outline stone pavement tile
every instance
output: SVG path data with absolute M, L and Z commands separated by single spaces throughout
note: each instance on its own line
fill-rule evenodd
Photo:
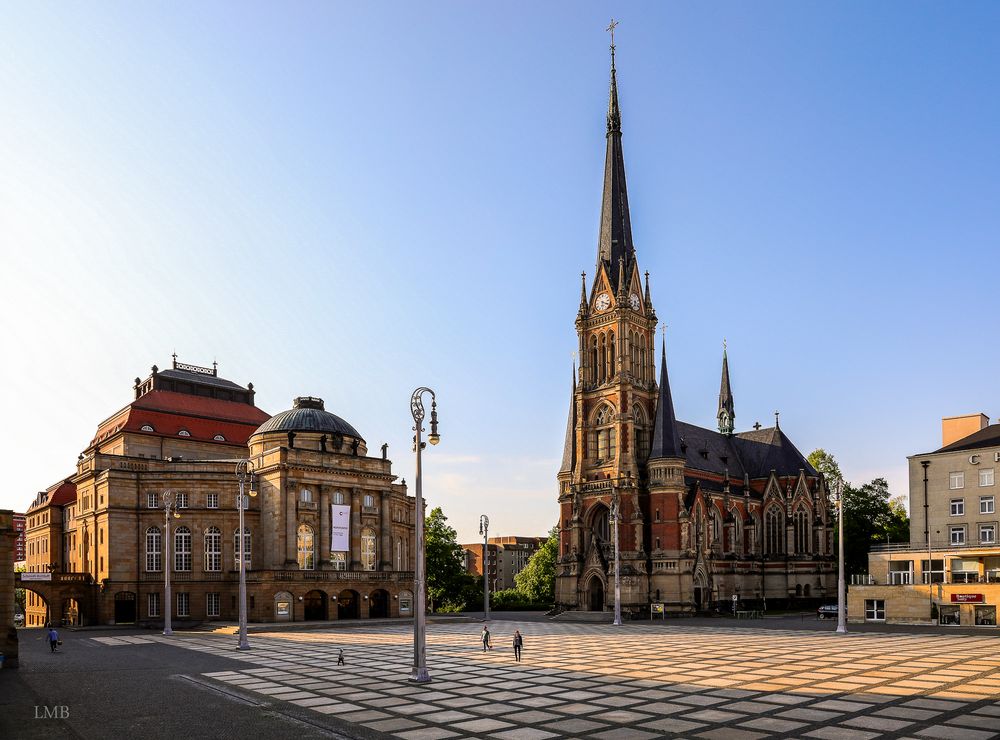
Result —
M 840 724 L 847 726 L 857 727 L 885 732 L 896 732 L 913 724 L 913 721 L 908 721 L 872 716 L 862 716 L 842 721 Z
M 893 700 L 894 697 L 880 694 L 868 693 L 855 693 L 851 695 L 851 700 L 855 700 L 877 704 L 885 703 Z
M 425 722 L 436 724 L 445 724 L 470 719 L 474 719 L 477 717 L 472 714 L 455 710 L 447 710 L 445 711 L 433 712 L 425 715 L 421 715 L 420 719 Z
M 439 710 L 439 707 L 432 704 L 418 702 L 405 704 L 389 708 L 394 713 L 406 715 L 421 715 Z
M 644 688 L 653 688 L 653 689 L 661 687 L 663 684 L 662 682 L 648 679 L 643 679 L 630 682 L 630 685 L 637 687 Z
M 880 716 L 914 720 L 927 720 L 940 714 L 942 712 L 923 709 L 919 709 L 911 707 L 895 706 L 883 708 L 873 712 L 873 716 Z
M 957 709 L 963 706 L 962 702 L 949 701 L 945 700 L 920 698 L 908 701 L 901 704 L 904 707 L 914 707 L 924 709 L 931 709 L 945 711 Z
M 567 719 L 542 725 L 542 729 L 548 729 L 576 736 L 589 731 L 607 726 L 606 724 L 586 719 L 575 718 L 573 719 Z
M 774 715 L 781 718 L 809 721 L 814 722 L 829 721 L 842 716 L 840 712 L 827 711 L 809 708 L 797 707 L 792 709 L 779 712 Z
M 651 740 L 660 736 L 657 733 L 638 730 L 634 728 L 620 728 L 596 733 L 589 736 L 603 740 Z
M 359 723 L 384 719 L 390 719 L 393 717 L 389 713 L 373 710 L 356 712 L 340 714 L 338 718 L 348 722 Z
M 600 698 L 594 699 L 594 703 L 604 706 L 626 707 L 642 703 L 644 700 L 621 695 L 615 696 L 613 695 Z
M 536 724 L 559 719 L 563 716 L 552 712 L 547 712 L 535 710 L 526 710 L 524 711 L 518 711 L 508 717 L 515 720 L 519 723 Z
M 680 716 L 681 719 L 709 722 L 718 723 L 723 723 L 739 719 L 744 719 L 747 715 L 734 712 L 723 711 L 715 709 L 707 709 Z
M 644 723 L 638 726 L 640 727 L 660 732 L 687 733 L 705 727 L 704 723 L 695 722 L 673 718 L 665 718 L 649 722 Z
M 562 692 L 550 694 L 552 697 L 561 699 L 565 701 L 588 701 L 603 696 L 602 694 L 592 691 L 575 690 L 571 691 Z
M 564 703 L 559 700 L 546 697 L 530 697 L 532 698 L 518 699 L 515 703 L 520 706 L 537 707 L 550 707 L 554 705 Z M 472 702 L 476 701 L 474 698 Z
M 789 733 L 799 729 L 805 727 L 805 723 L 771 717 L 759 717 L 740 723 L 739 727 L 746 727 L 752 729 L 757 729 L 780 733 Z
M 556 737 L 557 733 L 550 732 L 534 728 L 517 728 L 510 730 L 491 734 L 490 737 L 497 738 L 501 740 L 546 740 L 549 738 Z
M 804 734 L 803 737 L 816 738 L 823 740 L 869 740 L 872 738 L 878 737 L 880 733 L 852 729 L 833 726 L 829 726 L 811 731 Z
M 751 701 L 739 701 L 730 703 L 725 706 L 725 710 L 732 711 L 757 714 L 779 710 L 780 706 L 756 700 Z
M 930 738 L 934 738 L 938 740 L 989 740 L 995 737 L 997 733 L 990 731 L 977 730 L 946 724 L 939 724 L 918 731 L 914 733 L 921 737 Z
M 562 704 L 550 705 L 550 710 L 573 715 L 594 713 L 603 709 L 603 707 L 580 703 L 566 703 Z
M 294 700 L 291 702 L 299 706 L 310 707 L 321 705 L 330 705 L 335 703 L 330 697 L 323 696 L 317 697 Z
M 811 708 L 826 709 L 843 712 L 856 712 L 863 711 L 870 708 L 870 705 L 866 703 L 841 700 L 826 700 L 811 705 Z
M 601 721 L 616 723 L 636 723 L 648 719 L 652 719 L 651 715 L 626 709 L 620 709 L 600 713 L 593 715 L 593 719 Z
M 379 708 L 397 706 L 406 702 L 407 700 L 401 697 L 395 696 L 391 696 L 378 699 L 370 700 L 364 702 L 365 705 Z
M 394 718 L 364 723 L 364 726 L 385 733 L 390 733 L 402 730 L 412 729 L 418 727 L 422 727 L 421 723 L 412 720 L 401 718 Z
M 540 686 L 531 685 L 527 686 L 522 686 L 519 690 L 520 693 L 535 695 L 548 695 L 553 693 L 556 689 L 551 686 Z
M 704 738 L 711 740 L 757 740 L 770 736 L 765 733 L 756 732 L 729 727 L 724 728 L 717 728 L 700 733 L 694 737 Z
M 272 690 L 266 690 L 258 693 L 265 693 L 270 695 L 277 699 L 285 701 L 289 701 L 297 699 L 302 699 L 321 698 L 325 701 L 329 701 L 329 697 L 319 697 L 314 693 L 301 691 L 283 692 L 276 692 Z
M 417 729 L 397 733 L 396 737 L 403 738 L 403 740 L 442 740 L 460 735 L 460 733 L 442 728 L 428 727 Z
M 353 702 L 385 698 L 385 695 L 375 692 L 368 691 L 356 692 L 346 692 L 342 690 L 340 696 L 345 700 Z
M 636 692 L 632 692 L 628 695 L 644 699 L 652 699 L 656 700 L 673 698 L 679 695 L 679 693 L 674 691 L 668 691 L 660 689 L 650 689 Z
M 319 705 L 311 707 L 314 711 L 326 714 L 336 714 L 362 710 L 365 708 L 363 706 L 341 703 L 331 704 Z
M 672 701 L 680 703 L 684 703 L 699 706 L 710 706 L 727 701 L 723 698 L 704 695 L 682 695 L 673 698 Z
M 487 718 L 479 719 L 453 724 L 449 727 L 465 732 L 479 734 L 484 734 L 495 730 L 506 729 L 513 727 L 513 723 Z
M 984 714 L 986 715 L 1000 717 L 1000 705 L 987 705 L 973 711 L 974 714 Z
M 757 692 L 738 689 L 721 689 L 708 692 L 710 695 L 733 699 L 743 699 L 757 694 Z
M 759 701 L 785 705 L 793 705 L 809 701 L 811 697 L 792 694 L 772 693 L 774 694 L 766 694 L 758 697 Z
M 994 716 L 986 716 L 971 714 L 966 714 L 957 716 L 947 720 L 947 724 L 952 724 L 982 729 L 991 729 L 1000 732 L 1000 719 Z
M 641 708 L 643 712 L 664 715 L 671 714 L 683 711 L 688 711 L 692 708 L 688 705 L 674 704 L 667 702 L 654 702 L 654 703 L 643 705 Z

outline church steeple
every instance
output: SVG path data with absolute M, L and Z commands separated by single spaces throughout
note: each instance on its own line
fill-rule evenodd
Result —
M 660 381 L 655 413 L 653 439 L 649 460 L 684 457 L 681 446 L 668 378 L 665 354 L 665 340 L 664 340 L 661 359 Z
M 573 364 L 571 402 L 567 423 L 562 462 L 559 473 L 570 473 L 573 469 L 576 457 L 576 366 L 575 360 Z
M 606 136 L 607 142 L 599 241 L 598 269 L 603 262 L 613 293 L 618 293 L 620 265 L 624 261 L 624 272 L 630 276 L 635 257 L 632 239 L 621 134 L 621 118 L 618 97 L 615 62 L 615 47 L 613 39 L 614 22 L 609 28 L 612 32 L 611 57 L 611 74 Z
M 721 385 L 719 397 L 719 405 L 717 415 L 719 432 L 723 434 L 729 435 L 733 433 L 735 416 L 734 407 L 734 401 L 731 389 L 726 346 L 724 340 L 724 347 Z

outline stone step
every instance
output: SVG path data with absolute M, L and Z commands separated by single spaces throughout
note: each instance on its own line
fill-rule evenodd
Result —
M 568 622 L 607 623 L 612 623 L 614 618 L 613 612 L 587 611 L 565 611 L 551 618 L 553 621 Z

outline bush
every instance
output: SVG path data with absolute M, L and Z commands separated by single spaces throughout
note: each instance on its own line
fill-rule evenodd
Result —
M 551 608 L 552 604 L 534 601 L 529 597 L 515 588 L 511 588 L 495 592 L 490 595 L 490 600 L 491 608 L 498 611 L 511 610 L 522 610 L 526 611 L 537 610 L 545 611 Z

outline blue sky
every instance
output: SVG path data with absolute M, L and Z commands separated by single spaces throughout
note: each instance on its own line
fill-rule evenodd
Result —
M 443 443 L 426 456 L 428 504 L 442 506 L 463 540 L 475 540 L 479 513 L 488 513 L 496 534 L 542 534 L 557 518 L 555 481 L 565 424 L 580 270 L 592 272 L 596 253 L 608 78 L 607 20 L 618 17 L 618 69 L 633 229 L 641 269 L 650 270 L 654 304 L 668 331 L 671 384 L 680 419 L 713 427 L 723 338 L 728 338 L 738 429 L 772 422 L 774 410 L 804 454 L 821 445 L 836 454 L 850 480 L 888 476 L 894 493 L 906 493 L 905 456 L 938 447 L 941 416 L 980 411 L 999 416 L 996 270 L 1000 249 L 1000 115 L 996 4 L 868 3 L 301 3 L 24 3 L 6 5 L 0 35 L 0 316 L 5 360 L 0 365 L 1 448 L 7 465 L 0 506 L 24 510 L 34 493 L 69 473 L 100 420 L 130 401 L 132 379 L 171 358 L 219 366 L 222 376 L 255 384 L 259 406 L 276 414 L 297 395 L 320 395 L 376 448 L 387 440 L 397 473 L 412 481 L 408 400 L 413 387 L 428 384 L 438 392 Z

